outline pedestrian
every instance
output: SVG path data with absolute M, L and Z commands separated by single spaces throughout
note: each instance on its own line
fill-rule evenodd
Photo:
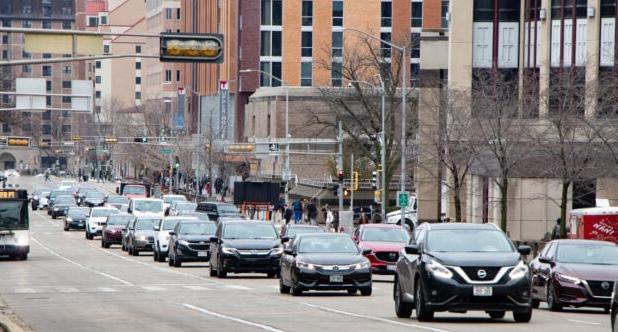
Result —
M 50 182 L 50 174 L 49 170 L 46 170 L 45 173 L 45 180 L 46 182 Z
M 331 231 L 333 227 L 334 217 L 333 213 L 332 212 L 328 206 L 326 206 L 325 221 L 327 231 Z
M 551 238 L 552 240 L 556 239 L 560 239 L 562 238 L 561 229 L 561 218 L 558 218 L 554 227 L 551 234 Z M 566 229 L 566 233 L 569 233 L 570 231 L 569 227 L 567 225 Z
M 364 214 L 366 213 L 361 213 L 359 220 L 359 224 L 361 225 L 366 224 L 368 224 L 368 220 L 366 215 Z
M 317 221 L 318 211 L 315 199 L 312 199 L 310 203 L 307 206 L 307 212 L 310 224 L 313 225 L 317 225 Z
M 293 213 L 292 209 L 287 205 L 285 205 L 285 209 L 284 216 L 286 225 L 289 224 L 290 221 L 292 217 Z
M 294 220 L 295 224 L 299 224 L 300 221 L 302 216 L 302 203 L 298 199 L 294 201 L 292 205 L 294 217 Z

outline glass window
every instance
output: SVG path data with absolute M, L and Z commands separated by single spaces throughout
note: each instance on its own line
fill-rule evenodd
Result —
M 613 245 L 583 244 L 574 245 L 564 244 L 559 244 L 557 250 L 556 261 L 567 264 L 580 264 L 603 265 L 618 265 L 618 247 Z
M 70 65 L 66 65 L 64 66 L 63 67 L 63 73 L 65 74 L 69 74 L 69 76 L 72 72 L 72 66 Z
M 313 1 L 311 0 L 303 0 L 302 3 L 302 21 L 301 19 L 302 26 L 312 26 L 313 24 Z
M 109 54 L 111 53 L 111 49 L 110 45 L 104 45 L 104 54 Z
M 282 0 L 261 0 L 261 25 L 271 25 L 280 26 L 282 23 Z
M 179 20 L 181 19 L 181 10 L 182 9 L 178 8 L 176 10 L 176 19 Z
M 52 104 L 52 97 L 50 96 L 46 96 L 46 104 L 47 106 L 51 106 Z
M 62 128 L 63 133 L 71 133 L 71 125 L 63 125 Z
M 50 81 L 46 81 L 46 91 L 52 91 L 52 82 Z
M 343 8 L 343 1 L 339 0 L 334 0 L 332 5 L 333 5 L 332 13 L 333 21 L 333 26 L 340 27 L 344 26 L 343 25 L 343 19 L 344 15 Z
M 312 63 L 310 62 L 302 62 L 301 65 L 301 86 L 312 86 Z
M 411 36 L 411 51 L 410 53 L 412 58 L 420 58 L 420 33 L 412 33 Z
M 101 92 L 102 91 L 98 90 L 96 91 L 95 92 L 95 97 L 97 98 L 101 98 Z
M 137 100 L 141 100 L 141 92 L 135 92 L 135 99 Z
M 141 45 L 137 45 L 136 44 L 135 49 L 136 54 L 140 54 L 141 52 Z
M 361 238 L 362 241 L 373 242 L 387 242 L 408 243 L 409 239 L 409 236 L 406 230 L 402 228 L 389 227 L 387 228 L 378 228 L 368 227 L 364 229 Z
M 391 48 L 388 44 L 382 43 L 381 44 L 381 49 L 382 57 L 386 58 L 390 58 L 391 56 Z M 384 32 L 380 34 L 380 38 L 385 41 L 390 42 L 391 40 L 391 33 Z
M 51 111 L 49 110 L 45 111 L 44 111 L 42 115 L 42 119 L 45 120 L 51 120 Z
M 90 27 L 94 27 L 98 26 L 98 17 L 88 17 L 88 26 Z
M 134 211 L 143 212 L 154 212 L 158 213 L 163 211 L 163 205 L 162 201 L 156 200 L 135 200 L 134 202 L 133 209 Z
M 238 224 L 227 224 L 224 229 L 223 236 L 224 239 L 276 239 L 277 235 L 276 231 L 273 225 L 269 224 L 261 223 L 240 223 Z
M 391 27 L 392 25 L 392 2 L 390 1 L 382 1 L 381 4 L 381 26 L 384 27 Z
M 202 222 L 196 223 L 181 223 L 180 228 L 180 234 L 186 235 L 190 234 L 203 235 L 214 235 L 215 231 L 216 231 L 216 227 L 214 223 L 206 223 Z
M 439 251 L 450 252 L 514 252 L 513 246 L 503 232 L 496 230 L 485 230 L 477 229 L 473 230 L 467 229 L 449 229 L 447 230 L 434 230 L 429 233 L 427 239 L 427 249 L 430 251 L 441 252 Z
M 62 29 L 69 30 L 72 28 L 72 22 L 70 21 L 63 21 L 62 24 Z
M 273 31 L 272 34 L 272 56 L 281 56 L 282 54 L 282 32 L 280 31 Z
M 136 62 L 135 65 L 136 70 L 137 69 L 141 69 L 141 62 Z
M 173 9 L 171 8 L 166 8 L 165 11 L 165 19 L 170 20 L 172 19 L 173 15 Z
M 45 125 L 42 125 L 42 131 L 43 135 L 51 135 L 51 125 L 47 124 L 43 124 Z
M 62 88 L 66 89 L 70 89 L 71 87 L 71 81 L 62 81 Z
M 169 70 L 165 70 L 165 79 L 164 81 L 169 83 L 170 81 L 171 83 L 172 78 L 172 74 L 171 70 L 167 69 Z
M 303 31 L 302 33 L 301 44 L 301 56 L 306 57 L 311 57 L 312 55 L 312 32 L 307 31 Z
M 42 68 L 43 76 L 50 77 L 48 76 L 52 76 L 52 66 L 50 65 L 43 65 Z
M 101 82 L 101 76 L 96 76 L 95 79 L 95 83 L 96 83 L 100 84 Z
M 339 31 L 335 31 L 333 32 L 332 33 L 332 57 L 342 57 L 343 49 L 343 32 Z
M 141 77 L 137 76 L 139 77 L 135 77 L 135 84 L 140 85 L 141 83 Z
M 65 103 L 71 103 L 71 97 L 69 96 L 62 96 L 62 102 Z
M 449 0 L 442 0 L 441 17 L 441 25 L 442 29 L 448 29 L 448 18 L 449 4 Z
M 22 65 L 22 72 L 27 73 L 31 72 L 31 65 Z
M 95 63 L 95 67 L 96 69 L 100 69 L 101 67 L 101 61 L 97 60 Z
M 11 20 L 7 19 L 4 19 L 2 22 L 2 26 L 5 27 L 11 27 Z
M 42 28 L 45 29 L 51 29 L 52 27 L 51 21 L 47 20 L 44 20 L 42 23 Z
M 100 23 L 101 25 L 105 25 L 109 24 L 107 22 L 107 16 L 101 16 L 100 19 Z
M 28 20 L 24 20 L 22 23 L 22 27 L 25 28 L 32 28 L 32 21 Z
M 180 70 L 176 70 L 176 81 L 179 82 L 181 81 L 181 72 Z
M 358 248 L 354 242 L 348 236 L 327 237 L 317 236 L 315 237 L 301 237 L 298 247 L 298 253 L 348 253 L 353 254 L 359 252 Z
M 260 86 L 265 87 L 267 87 L 271 85 L 271 78 L 270 76 L 263 73 L 260 73 Z M 266 73 L 270 73 L 271 69 L 270 62 L 261 62 L 260 65 L 260 69 L 261 71 Z
M 42 13 L 44 17 L 51 17 L 52 15 L 52 7 L 50 6 L 45 5 L 43 6 L 42 7 Z
M 342 85 L 342 73 L 343 67 L 342 62 L 334 62 L 332 63 L 331 76 L 331 83 L 333 87 L 341 87 Z
M 159 220 L 160 219 L 138 219 L 135 223 L 135 229 L 138 230 L 151 230 L 153 229 L 155 224 L 158 224 Z
M 415 28 L 419 28 L 422 27 L 422 2 L 413 2 L 411 8 L 411 26 Z
M 272 65 L 272 74 L 273 76 L 278 78 L 282 78 L 282 66 L 281 62 L 273 62 Z M 278 87 L 281 86 L 281 81 L 279 80 L 273 80 L 271 85 L 274 87 Z

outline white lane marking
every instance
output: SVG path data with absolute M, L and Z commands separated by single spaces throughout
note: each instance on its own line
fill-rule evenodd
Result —
M 124 284 L 129 286 L 133 286 L 134 284 L 130 282 L 114 276 L 97 270 L 79 263 L 61 255 L 53 250 L 44 245 L 35 238 L 31 237 L 32 241 L 37 244 L 46 251 L 55 256 L 59 258 L 77 266 L 81 268 L 100 275 L 116 281 Z
M 375 321 L 387 323 L 400 326 L 411 327 L 424 330 L 435 332 L 449 332 L 449 331 L 415 324 L 411 324 L 378 317 L 359 314 L 353 313 L 331 308 L 313 304 L 309 303 L 300 303 L 303 305 L 316 309 L 328 312 L 349 316 L 359 318 Z
M 184 288 L 195 291 L 203 291 L 208 290 L 210 289 L 202 286 L 192 285 L 185 285 Z
M 30 288 L 16 288 L 14 292 L 17 293 L 23 294 L 26 293 L 35 293 L 36 291 L 34 289 Z
M 98 287 L 97 289 L 102 292 L 117 292 L 117 290 L 113 288 L 105 287 Z
M 141 288 L 148 291 L 164 291 L 165 289 L 165 288 L 157 286 L 142 286 Z
M 244 290 L 252 290 L 252 288 L 243 286 L 233 285 L 226 285 L 225 287 L 229 289 Z
M 76 293 L 80 291 L 76 288 L 72 287 L 56 287 L 56 290 L 61 293 Z
M 601 323 L 588 321 L 576 320 L 569 319 L 568 321 L 575 323 L 590 325 L 602 325 Z
M 249 321 L 234 317 L 229 316 L 214 312 L 188 304 L 183 304 L 183 306 L 189 309 L 193 310 L 209 315 L 223 319 L 232 321 L 238 323 L 258 328 L 266 331 L 277 332 L 284 332 L 286 331 L 269 326 Z
M 59 226 L 58 224 L 49 219 L 45 216 L 39 212 L 38 211 L 34 211 L 34 213 L 40 217 L 45 221 L 51 225 L 54 226 Z

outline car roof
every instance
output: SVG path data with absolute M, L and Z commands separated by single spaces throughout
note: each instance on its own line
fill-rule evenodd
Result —
M 205 201 L 201 201 L 203 202 L 199 202 L 199 204 L 205 204 L 222 205 L 228 205 L 235 206 L 234 204 L 225 202 L 219 202 Z
M 332 233 L 325 232 L 321 233 L 302 233 L 297 235 L 296 237 L 322 237 L 335 237 L 350 238 L 350 235 L 345 233 Z
M 320 228 L 319 226 L 313 225 L 305 225 L 297 224 L 293 224 L 291 225 L 287 225 L 286 229 L 295 228 Z
M 558 240 L 552 240 L 551 242 L 558 244 L 578 244 L 582 245 L 591 244 L 603 245 L 612 246 L 618 246 L 618 244 L 612 242 L 606 241 L 597 240 L 575 239 L 560 239 Z
M 108 207 L 102 206 L 104 207 L 93 207 L 92 210 L 117 210 L 116 208 L 112 207 Z
M 154 198 L 131 198 L 131 200 L 136 201 L 158 201 L 162 202 L 162 199 Z
M 433 223 L 426 226 L 430 230 L 496 230 L 500 230 L 495 224 L 491 223 L 484 224 L 470 223 Z
M 264 222 L 263 220 L 255 220 L 240 219 L 236 219 L 232 220 L 222 220 L 227 224 L 251 224 L 261 223 L 267 225 L 272 225 L 274 224 Z
M 197 217 L 189 215 L 186 215 L 182 216 L 169 216 L 162 218 L 165 220 L 187 220 L 187 219 L 199 221 L 199 220 Z
M 392 228 L 403 229 L 403 226 L 402 226 L 395 224 L 364 224 L 360 225 L 361 230 L 362 229 L 365 228 Z
M 170 197 L 185 197 L 186 199 L 186 196 L 177 194 L 167 194 L 162 196 L 163 198 Z

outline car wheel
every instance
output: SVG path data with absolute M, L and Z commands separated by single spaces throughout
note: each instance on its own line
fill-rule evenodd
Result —
M 415 303 L 416 317 L 418 321 L 429 321 L 433 320 L 434 312 L 429 310 L 425 306 L 425 301 L 422 290 L 422 287 L 420 283 L 417 283 L 415 290 L 415 298 L 414 296 Z
M 105 243 L 102 239 L 101 243 L 101 247 L 104 248 L 105 248 Z
M 85 238 L 88 239 L 89 239 L 89 235 L 87 229 L 85 232 Z
M 303 293 L 303 291 L 294 283 L 292 283 L 291 292 L 293 296 L 301 296 Z
M 17 260 L 27 260 L 28 254 L 26 253 L 22 254 L 21 254 L 17 256 L 16 255 Z
M 139 256 L 140 253 L 138 249 L 132 248 L 132 255 L 135 256 Z
M 66 223 L 65 223 L 64 227 L 64 231 L 69 231 L 70 229 Z
M 532 308 L 537 309 L 538 309 L 540 305 L 540 301 L 536 299 L 532 299 L 531 304 Z
M 52 213 L 51 217 L 53 218 L 51 219 L 56 219 L 57 218 L 55 213 Z
M 515 321 L 515 322 L 522 323 L 526 323 L 530 322 L 532 315 L 532 309 L 527 309 L 529 310 L 519 312 L 515 311 L 513 313 L 513 317 Z
M 281 277 L 279 280 L 279 289 L 281 294 L 289 294 L 290 292 L 290 287 L 285 285 L 283 282 L 283 278 Z
M 168 261 L 168 264 L 170 267 L 173 266 L 173 257 L 171 254 Z
M 224 268 L 222 263 L 221 260 L 219 260 L 217 266 L 217 277 L 220 278 L 226 278 L 227 276 L 227 271 L 225 271 L 225 268 Z
M 505 317 L 505 311 L 491 311 L 493 312 L 488 312 L 489 316 L 493 319 L 501 319 Z
M 269 272 L 268 274 L 267 272 L 267 277 L 270 278 L 276 278 L 278 277 L 278 273 L 276 272 Z
M 360 291 L 361 295 L 364 296 L 371 296 L 372 294 L 372 288 L 371 286 L 366 288 L 361 288 Z
M 156 249 L 153 253 L 153 259 L 155 262 L 159 261 L 158 259 L 158 255 Z
M 354 295 L 356 294 L 358 290 L 356 289 L 348 289 L 347 291 L 348 295 Z
M 158 256 L 159 262 L 164 262 L 166 261 L 166 257 L 167 255 L 163 253 L 159 253 Z
M 559 304 L 557 299 L 556 298 L 555 290 L 553 285 L 553 281 L 549 279 L 549 283 L 547 291 L 547 304 L 549 308 L 550 311 L 561 311 L 563 307 Z
M 413 309 L 413 304 L 409 303 L 403 301 L 403 298 L 400 287 L 399 282 L 396 278 L 394 284 L 394 293 L 395 309 L 397 317 L 402 318 L 408 318 L 411 316 Z

